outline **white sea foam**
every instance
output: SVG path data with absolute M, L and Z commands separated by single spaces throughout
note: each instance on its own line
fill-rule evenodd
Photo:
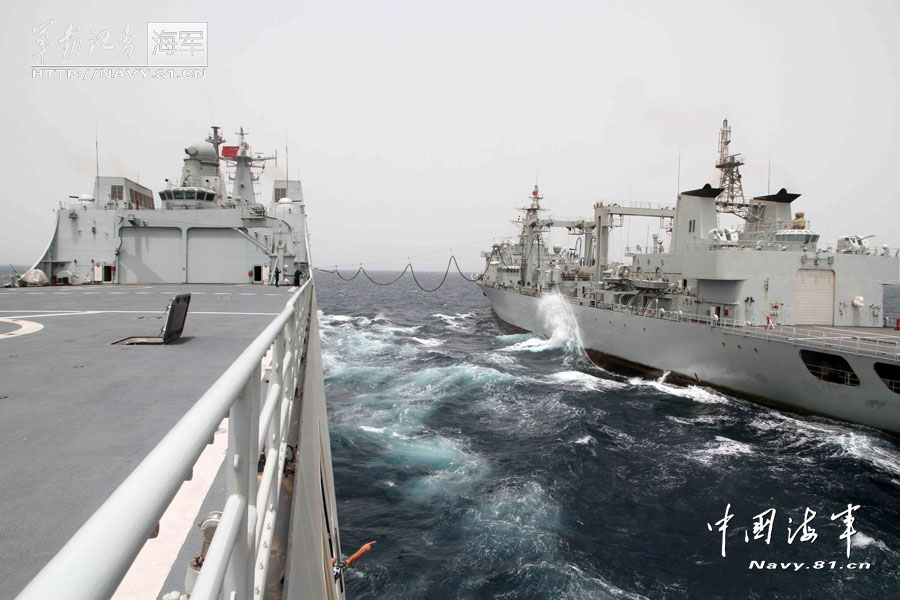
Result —
M 750 445 L 717 435 L 714 442 L 709 442 L 701 449 L 692 452 L 690 456 L 696 460 L 702 463 L 710 466 L 718 462 L 723 458 L 743 456 L 754 454 L 755 450 Z
M 636 387 L 649 387 L 664 393 L 690 399 L 700 403 L 715 404 L 730 403 L 730 398 L 703 387 L 690 385 L 691 386 L 682 386 L 665 383 L 665 379 L 670 374 L 666 372 L 659 378 L 655 380 L 646 379 L 638 377 L 630 378 L 628 383 Z
M 489 473 L 489 466 L 481 457 L 465 448 L 461 442 L 444 437 L 428 435 L 407 439 L 400 442 L 391 444 L 391 454 L 406 461 L 423 465 L 432 468 L 431 472 L 404 485 L 404 493 L 410 497 L 419 500 L 430 498 L 437 495 L 458 494 Z
M 436 367 L 428 368 L 406 376 L 401 386 L 406 391 L 416 393 L 431 392 L 429 393 L 441 392 L 447 388 L 454 386 L 479 386 L 497 383 L 514 384 L 519 380 L 516 376 L 501 372 L 492 368 L 464 363 L 445 367 Z
M 853 432 L 849 432 L 835 438 L 833 442 L 840 446 L 844 454 L 872 465 L 895 476 L 900 475 L 900 455 L 893 446 L 869 435 Z
M 620 389 L 626 387 L 626 384 L 609 379 L 602 378 L 580 371 L 573 371 L 564 371 L 551 374 L 547 377 L 551 382 L 575 387 L 588 390 L 603 390 Z
M 869 464 L 894 476 L 900 476 L 900 455 L 895 446 L 869 433 L 852 430 L 850 425 L 829 422 L 812 417 L 803 419 L 775 411 L 771 411 L 750 422 L 753 427 L 765 432 L 774 432 L 786 447 L 796 449 L 807 447 L 817 448 L 829 452 L 836 457 L 849 457 Z
M 372 329 L 389 334 L 409 334 L 416 333 L 422 326 L 411 326 L 407 327 L 390 324 L 375 324 Z
M 410 339 L 426 347 L 436 347 L 444 344 L 446 341 L 434 338 L 425 338 L 411 337 Z
M 473 554 L 479 556 L 489 565 L 496 561 L 503 561 L 509 556 L 548 556 L 554 551 L 560 514 L 559 507 L 538 483 L 529 481 L 518 485 L 508 485 L 483 498 L 479 504 L 467 512 L 466 528 L 470 529 L 469 543 L 474 545 Z
M 353 317 L 345 315 L 341 315 L 337 314 L 333 315 L 325 314 L 321 311 L 319 311 L 319 316 L 320 324 L 324 326 L 332 325 L 330 324 L 335 323 L 345 323 L 353 320 Z
M 894 550 L 889 547 L 882 541 L 865 534 L 865 533 L 858 531 L 850 537 L 851 547 L 860 549 L 867 548 L 875 548 L 886 554 L 896 558 L 897 554 Z
M 385 432 L 386 428 L 382 427 L 373 427 L 364 425 L 360 425 L 358 429 L 371 433 L 375 433 L 380 434 Z
M 560 349 L 570 353 L 583 354 L 583 344 L 578 326 L 571 305 L 556 291 L 541 296 L 538 306 L 538 318 L 543 326 L 543 330 L 550 333 L 549 338 L 531 336 L 503 349 L 508 352 L 541 352 Z
M 586 435 L 582 437 L 577 439 L 572 443 L 582 445 L 587 445 L 592 443 L 596 441 L 591 435 Z
M 559 527 L 562 511 L 552 497 L 537 483 L 529 481 L 523 483 L 511 482 L 482 499 L 477 505 L 467 511 L 464 526 L 467 547 L 461 558 L 455 560 L 455 567 L 468 575 L 463 587 L 475 591 L 483 588 L 484 578 L 507 568 L 512 561 L 516 564 L 516 578 L 524 582 L 546 581 L 548 573 L 557 573 L 563 576 L 563 586 L 553 590 L 552 597 L 563 599 L 600 598 L 625 598 L 629 600 L 647 600 L 642 596 L 626 592 L 585 571 L 584 565 L 577 566 L 568 561 L 570 557 L 560 554 L 561 542 Z M 480 557 L 473 567 L 471 556 Z
M 734 420 L 733 417 L 722 415 L 699 415 L 688 418 L 677 417 L 672 415 L 665 417 L 671 421 L 686 426 L 693 426 L 700 424 L 720 425 Z
M 519 334 L 510 334 L 495 336 L 497 341 L 503 344 L 511 344 L 520 342 L 537 337 L 535 334 L 527 333 L 523 333 Z
M 449 329 L 463 329 L 463 321 L 464 321 L 475 316 L 475 312 L 471 312 L 467 313 L 457 313 L 454 315 L 447 315 L 439 313 L 434 314 L 431 316 L 441 320 Z
M 541 434 L 559 431 L 571 423 L 582 420 L 584 414 L 584 408 L 570 405 L 563 401 L 563 392 L 557 392 L 542 394 L 536 397 L 526 394 L 518 394 L 515 390 L 501 388 L 489 394 L 482 395 L 475 403 L 499 429 L 509 428 L 522 435 Z M 606 414 L 601 409 L 595 407 L 590 410 L 595 418 Z
M 497 366 L 508 368 L 516 366 L 517 362 L 515 358 L 507 355 L 496 353 L 490 353 L 485 356 L 486 361 Z

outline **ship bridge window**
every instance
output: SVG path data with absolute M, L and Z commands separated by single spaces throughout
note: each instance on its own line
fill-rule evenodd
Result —
M 177 189 L 172 191 L 173 197 L 173 198 L 177 200 L 181 200 L 184 199 L 184 191 L 179 189 Z
M 827 382 L 851 386 L 860 386 L 860 380 L 850 365 L 844 357 L 826 353 L 803 349 L 799 354 L 809 372 L 816 378 Z
M 900 394 L 900 365 L 877 362 L 874 365 L 874 370 L 888 388 L 895 393 Z

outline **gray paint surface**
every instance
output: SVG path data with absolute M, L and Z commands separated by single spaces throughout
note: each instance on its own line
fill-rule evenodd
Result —
M 0 598 L 12 598 L 58 550 L 229 365 L 283 308 L 289 296 L 287 289 L 259 285 L 227 286 L 124 286 L 119 285 L 0 290 L 0 312 L 0 316 L 53 313 L 59 311 L 133 311 L 32 318 L 45 326 L 40 332 L 0 341 L 0 412 L 0 442 L 4 449 L 4 460 L 0 464 L 0 541 L 0 581 L 4 582 Z M 133 335 L 157 335 L 167 301 L 178 293 L 193 293 L 183 339 L 168 346 L 111 346 L 111 342 Z

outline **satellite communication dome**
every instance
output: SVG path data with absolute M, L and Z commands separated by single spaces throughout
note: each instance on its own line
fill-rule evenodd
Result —
M 289 198 L 285 197 L 281 199 L 280 199 L 278 203 L 280 204 L 287 205 L 291 205 L 293 201 Z
M 197 159 L 203 162 L 216 163 L 218 160 L 217 152 L 214 146 L 208 142 L 203 141 L 191 145 L 185 148 L 185 153 L 191 158 Z

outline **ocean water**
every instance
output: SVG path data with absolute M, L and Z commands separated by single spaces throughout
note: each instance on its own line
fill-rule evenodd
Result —
M 501 330 L 479 288 L 456 277 L 436 294 L 420 293 L 407 277 L 395 286 L 381 287 L 359 280 L 348 283 L 318 272 L 317 281 L 335 477 L 343 551 L 348 555 L 368 540 L 378 542 L 345 576 L 348 599 L 582 598 L 766 598 L 867 599 L 900 597 L 900 439 L 876 431 L 824 419 L 776 411 L 702 388 L 606 372 L 590 363 L 579 349 L 576 329 L 563 318 L 550 340 Z M 849 559 L 841 512 L 855 505 Z M 755 516 L 776 509 L 768 544 L 766 526 L 754 532 Z M 807 542 L 797 530 L 807 508 L 816 512 Z M 886 312 L 900 315 L 900 293 L 893 289 Z M 723 558 L 719 522 L 730 511 Z

